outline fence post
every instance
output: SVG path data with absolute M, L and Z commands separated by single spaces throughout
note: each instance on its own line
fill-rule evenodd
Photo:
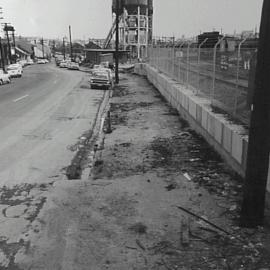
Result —
M 187 58 L 186 73 L 186 85 L 190 84 L 189 83 L 189 67 L 190 61 L 189 63 L 190 59 L 190 54 L 189 56 L 190 50 L 190 46 L 193 44 L 190 42 L 188 42 L 187 53 Z
M 166 69 L 166 75 L 169 75 L 170 71 L 170 57 L 171 59 L 170 54 L 170 50 L 167 49 L 167 46 L 166 49 L 166 55 L 167 59 L 166 64 L 167 62 Z
M 160 68 L 160 44 L 158 44 L 158 50 L 157 63 L 157 69 L 159 72 Z
M 240 63 L 241 51 L 241 47 L 243 43 L 248 39 L 246 38 L 242 40 L 239 44 L 238 49 L 237 61 L 237 65 L 236 82 L 235 97 L 234 104 L 233 115 L 236 115 L 237 111 L 238 95 L 239 87 L 238 89 L 239 83 L 239 75 Z
M 153 41 L 152 42 L 151 47 L 151 51 L 152 63 L 153 68 L 155 65 L 155 53 Z
M 208 38 L 204 39 L 204 41 L 201 41 L 203 42 L 199 45 L 198 52 L 198 62 L 197 77 L 198 75 L 197 80 L 198 85 L 196 95 L 198 95 L 200 87 L 200 67 L 201 53 L 201 49 L 203 45 L 207 42 Z
M 214 49 L 213 64 L 213 78 L 212 87 L 211 100 L 211 104 L 213 103 L 215 91 L 215 84 L 216 68 L 216 55 L 217 47 L 225 38 L 225 36 L 223 37 L 215 44 Z
M 179 68 L 178 73 L 179 71 L 179 82 L 181 82 L 181 57 L 182 55 L 181 50 L 185 43 L 186 42 L 182 42 L 179 47 L 180 51 L 179 64 Z
M 175 44 L 173 44 L 172 52 L 173 56 L 172 63 L 173 67 L 172 65 L 172 71 L 173 79 L 175 79 Z

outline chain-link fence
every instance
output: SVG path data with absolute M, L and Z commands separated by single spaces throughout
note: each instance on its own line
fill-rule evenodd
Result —
M 256 44 L 250 42 L 246 39 L 234 41 L 233 45 L 230 46 L 222 44 L 223 39 L 221 39 L 211 48 L 205 48 L 203 41 L 201 44 L 189 42 L 181 43 L 173 47 L 149 47 L 148 52 L 148 60 L 151 65 L 180 83 L 184 84 L 193 90 L 196 95 L 206 97 L 210 99 L 214 111 L 228 114 L 229 118 L 239 121 L 245 125 L 249 125 L 250 111 L 250 101 L 249 97 L 252 95 L 252 91 L 254 84 L 254 75 L 256 63 Z

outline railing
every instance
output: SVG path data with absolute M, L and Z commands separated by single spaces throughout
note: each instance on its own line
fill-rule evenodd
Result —
M 175 47 L 168 48 L 159 46 L 148 48 L 148 57 L 147 61 L 153 66 L 178 82 L 185 85 L 193 90 L 196 95 L 209 98 L 211 100 L 212 108 L 217 112 L 226 113 L 229 119 L 238 121 L 245 125 L 249 126 L 250 110 L 250 98 L 252 89 L 256 62 L 256 48 L 251 48 L 245 39 L 238 42 L 234 48 L 225 48 L 220 46 L 221 40 L 212 48 L 203 48 L 204 44 L 190 43 L 183 43 Z

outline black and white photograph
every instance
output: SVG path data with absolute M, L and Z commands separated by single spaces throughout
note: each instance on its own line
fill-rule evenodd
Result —
M 0 270 L 270 270 L 270 0 L 14 0 L 0 0 Z

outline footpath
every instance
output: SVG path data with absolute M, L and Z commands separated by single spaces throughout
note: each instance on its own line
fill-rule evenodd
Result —
M 103 129 L 106 134 L 100 137 L 90 175 L 83 179 L 57 182 L 52 193 L 48 199 L 46 208 L 40 218 L 40 234 L 32 241 L 33 245 L 28 252 L 28 258 L 16 258 L 22 269 L 109 270 L 171 270 L 175 269 L 196 270 L 203 269 L 262 270 L 270 269 L 270 233 L 269 226 L 253 229 L 241 229 L 238 225 L 241 197 L 242 179 L 232 172 L 203 139 L 191 130 L 186 122 L 181 119 L 177 112 L 169 106 L 156 89 L 143 78 L 132 74 L 121 74 L 120 84 L 115 87 L 110 103 L 111 126 L 107 117 Z

